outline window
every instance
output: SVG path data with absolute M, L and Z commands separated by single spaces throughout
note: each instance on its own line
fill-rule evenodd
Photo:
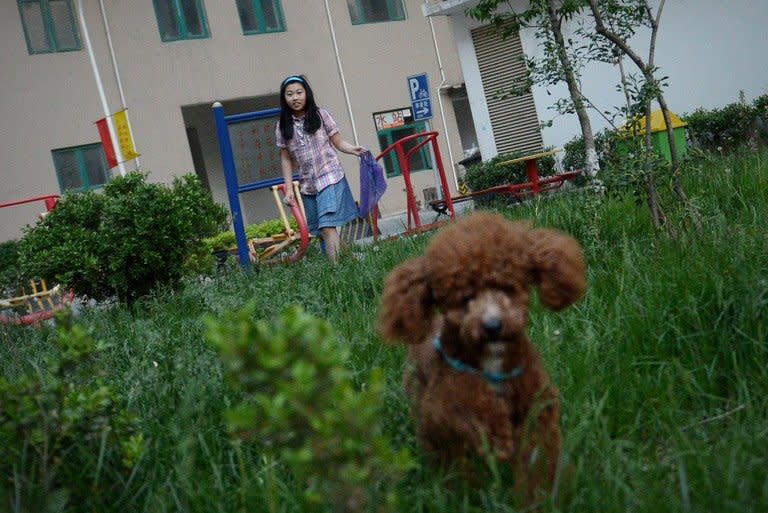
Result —
M 414 134 L 427 131 L 426 123 L 422 122 L 413 122 L 396 128 L 386 129 L 377 131 L 381 152 L 395 142 L 404 137 Z M 432 169 L 432 166 L 429 149 L 432 145 L 426 144 L 419 150 L 414 153 L 410 158 L 410 172 Z M 388 177 L 400 176 L 402 173 L 396 152 L 392 150 L 385 155 L 382 159 Z M 406 154 L 415 146 L 422 142 L 425 138 L 416 138 L 403 144 L 404 153 Z
M 107 166 L 105 154 L 101 143 L 86 145 L 54 150 L 52 151 L 53 159 L 61 191 L 82 191 L 103 185 L 107 182 L 110 175 Z
M 285 31 L 285 27 L 283 19 L 283 14 L 279 0 L 236 0 L 239 17 L 244 34 L 254 34 Z
M 207 24 L 203 7 L 202 0 L 154 0 L 155 9 L 162 41 L 173 41 L 209 37 Z
M 33 54 L 58 52 L 76 50 L 80 50 L 80 41 L 72 7 L 71 0 L 17 0 L 29 53 Z
M 360 24 L 401 20 L 405 20 L 405 12 L 402 0 L 347 0 L 348 7 L 350 14 L 352 24 Z

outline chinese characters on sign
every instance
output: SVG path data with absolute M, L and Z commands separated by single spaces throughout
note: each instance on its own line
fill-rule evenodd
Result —
M 376 130 L 383 130 L 402 126 L 412 121 L 411 109 L 405 108 L 393 110 L 373 113 Z
M 132 160 L 138 157 L 140 155 L 136 152 L 126 110 L 121 110 L 113 115 L 116 134 L 121 151 L 122 154 L 125 161 Z
M 275 129 L 278 118 L 273 117 L 232 124 L 228 127 L 230 135 L 236 171 L 240 185 L 278 178 L 282 176 L 279 150 L 276 146 L 275 135 Z

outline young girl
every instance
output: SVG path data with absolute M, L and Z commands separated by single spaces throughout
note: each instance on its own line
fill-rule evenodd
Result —
M 359 156 L 367 150 L 361 146 L 353 145 L 342 139 L 335 121 L 327 111 L 316 105 L 311 87 L 303 75 L 287 77 L 282 83 L 280 90 L 281 114 L 276 131 L 277 145 L 280 149 L 282 173 L 286 184 L 285 203 L 291 207 L 295 200 L 291 186 L 294 170 L 298 170 L 300 189 L 310 232 L 314 235 L 320 235 L 324 243 L 326 255 L 331 262 L 336 261 L 341 241 L 337 228 L 357 218 L 357 208 L 336 151 Z

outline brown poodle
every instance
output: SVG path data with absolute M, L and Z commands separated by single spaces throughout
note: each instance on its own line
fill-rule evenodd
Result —
M 426 453 L 442 464 L 459 463 L 471 452 L 511 463 L 517 490 L 524 502 L 531 502 L 538 488 L 550 490 L 557 473 L 561 444 L 558 391 L 551 382 L 538 352 L 526 337 L 531 287 L 537 284 L 541 303 L 557 311 L 580 299 L 586 290 L 584 257 L 576 239 L 550 229 L 535 229 L 527 222 L 511 222 L 497 214 L 475 213 L 446 227 L 434 237 L 421 257 L 407 260 L 393 270 L 386 279 L 378 327 L 381 338 L 408 343 L 407 366 L 403 376 L 406 392 L 412 402 L 411 410 L 417 424 L 418 437 Z

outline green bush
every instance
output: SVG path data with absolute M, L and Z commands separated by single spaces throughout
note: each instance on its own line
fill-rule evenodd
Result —
M 687 131 L 692 146 L 707 152 L 730 153 L 745 145 L 758 146 L 764 146 L 768 144 L 768 93 L 757 98 L 752 104 L 748 104 L 743 98 L 738 102 L 727 105 L 721 108 L 708 110 L 700 108 L 683 117 L 688 124 Z
M 51 353 L 42 365 L 38 365 L 10 381 L 0 376 L 0 475 L 0 508 L 5 512 L 12 499 L 17 511 L 69 511 L 72 506 L 81 507 L 109 502 L 144 451 L 144 439 L 138 428 L 138 422 L 124 407 L 125 400 L 112 388 L 103 384 L 99 376 L 104 373 L 95 366 L 94 356 L 101 349 L 82 327 L 69 325 L 64 318 L 57 332 L 57 351 Z
M 586 165 L 586 151 L 584 141 L 582 136 L 576 136 L 564 145 L 564 153 L 562 161 L 562 167 L 566 170 L 572 170 L 583 169 Z M 595 143 L 595 148 L 602 168 L 607 160 L 611 160 L 615 158 L 614 143 L 616 138 L 616 134 L 615 130 L 607 129 L 594 135 Z
M 110 295 L 102 262 L 104 258 L 100 235 L 101 220 L 106 199 L 104 195 L 91 191 L 65 195 L 59 201 L 56 208 L 35 225 L 25 229 L 25 234 L 20 241 L 19 250 L 21 274 L 29 278 L 40 277 L 47 279 L 50 284 L 57 282 L 67 286 L 72 286 L 81 295 L 102 298 Z
M 19 276 L 18 241 L 11 240 L 6 242 L 0 243 L 0 294 L 6 295 L 16 288 L 20 280 Z
M 349 355 L 337 342 L 330 326 L 325 322 L 306 313 L 299 307 L 287 307 L 275 322 L 253 321 L 255 307 L 251 305 L 238 312 L 231 312 L 221 320 L 207 319 L 206 339 L 221 353 L 225 379 L 243 396 L 226 412 L 226 424 L 236 439 L 261 443 L 266 458 L 284 464 L 298 481 L 308 505 L 331 504 L 334 511 L 367 511 L 374 504 L 375 486 L 385 484 L 386 503 L 378 505 L 377 511 L 395 511 L 391 486 L 414 464 L 408 449 L 395 450 L 383 432 L 381 411 L 384 389 L 381 373 L 374 369 L 359 389 L 354 386 L 354 374 L 344 366 Z
M 508 164 L 499 166 L 498 163 L 524 156 L 531 152 L 514 152 L 499 155 L 483 163 L 471 166 L 467 170 L 464 178 L 471 191 L 479 191 L 500 185 L 524 183 L 528 181 L 525 163 Z M 555 158 L 550 156 L 538 160 L 539 175 L 543 177 L 555 174 Z
M 114 179 L 105 186 L 103 194 L 91 192 L 66 194 L 54 210 L 36 225 L 27 228 L 20 244 L 21 272 L 26 276 L 37 276 L 73 287 L 77 294 L 100 299 L 116 296 L 123 301 L 132 302 L 160 285 L 176 288 L 183 274 L 183 263 L 203 238 L 219 231 L 225 224 L 227 213 L 225 208 L 215 203 L 192 173 L 175 179 L 171 187 L 146 181 L 146 173 L 134 172 Z

